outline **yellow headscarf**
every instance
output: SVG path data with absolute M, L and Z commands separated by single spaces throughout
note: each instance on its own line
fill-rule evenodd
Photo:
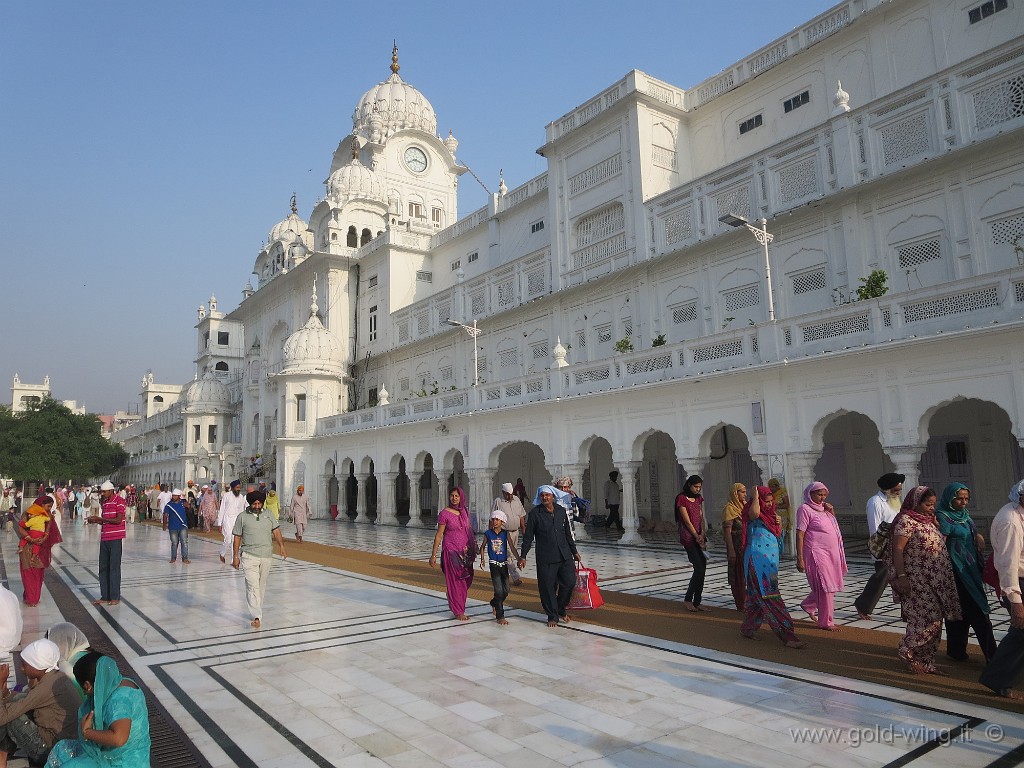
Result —
M 746 489 L 745 485 L 741 483 L 734 483 L 731 490 L 729 500 L 725 506 L 723 512 L 723 522 L 727 522 L 742 517 L 743 502 L 740 499 L 740 492 Z

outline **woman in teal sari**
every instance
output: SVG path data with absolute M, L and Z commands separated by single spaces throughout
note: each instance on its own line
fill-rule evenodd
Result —
M 150 768 L 150 741 L 148 715 L 144 693 L 133 681 L 121 676 L 113 659 L 91 650 L 74 665 L 74 675 L 88 697 L 79 709 L 79 738 L 60 741 L 53 748 L 46 764 L 47 768 Z
M 966 485 L 956 482 L 945 486 L 935 512 L 939 528 L 946 541 L 963 618 L 959 620 L 946 619 L 947 657 L 957 661 L 968 661 L 967 647 L 969 628 L 973 629 L 986 661 L 994 655 L 997 647 L 989 615 L 990 609 L 982 576 L 983 562 L 979 553 L 984 551 L 985 543 L 969 514 L 970 491 Z

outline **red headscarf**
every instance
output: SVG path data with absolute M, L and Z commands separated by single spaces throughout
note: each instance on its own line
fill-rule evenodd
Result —
M 776 536 L 781 536 L 781 525 L 776 516 L 776 507 L 774 495 L 771 489 L 765 486 L 756 486 L 755 491 L 744 505 L 742 517 L 744 523 L 743 536 L 743 544 L 744 550 L 748 536 L 748 528 L 752 519 L 751 512 L 755 499 L 759 503 L 760 519 L 766 528 Z

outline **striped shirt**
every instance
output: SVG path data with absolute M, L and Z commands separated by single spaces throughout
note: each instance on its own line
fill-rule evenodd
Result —
M 110 499 L 102 503 L 101 517 L 105 520 L 114 520 L 119 514 L 122 520 L 118 523 L 110 523 L 104 522 L 101 529 L 101 541 L 119 540 L 126 538 L 126 530 L 124 518 L 126 507 L 125 500 L 115 493 Z

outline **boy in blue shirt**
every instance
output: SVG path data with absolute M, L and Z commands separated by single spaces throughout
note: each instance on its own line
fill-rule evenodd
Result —
M 510 551 L 514 560 L 519 560 L 519 555 L 507 532 L 503 527 L 507 522 L 507 515 L 502 511 L 496 510 L 491 513 L 490 526 L 483 534 L 480 550 L 481 554 L 480 561 L 483 568 L 486 553 L 490 566 L 490 571 L 494 592 L 494 596 L 490 603 L 493 612 L 499 625 L 508 625 L 507 621 L 504 617 L 504 601 L 509 593 L 509 576 L 508 565 Z
M 178 549 L 180 544 L 183 564 L 191 563 L 188 553 L 188 530 L 186 505 L 182 502 L 182 491 L 178 489 L 173 490 L 171 500 L 164 505 L 162 517 L 162 527 L 164 531 L 169 531 L 171 555 L 170 563 L 176 563 Z

